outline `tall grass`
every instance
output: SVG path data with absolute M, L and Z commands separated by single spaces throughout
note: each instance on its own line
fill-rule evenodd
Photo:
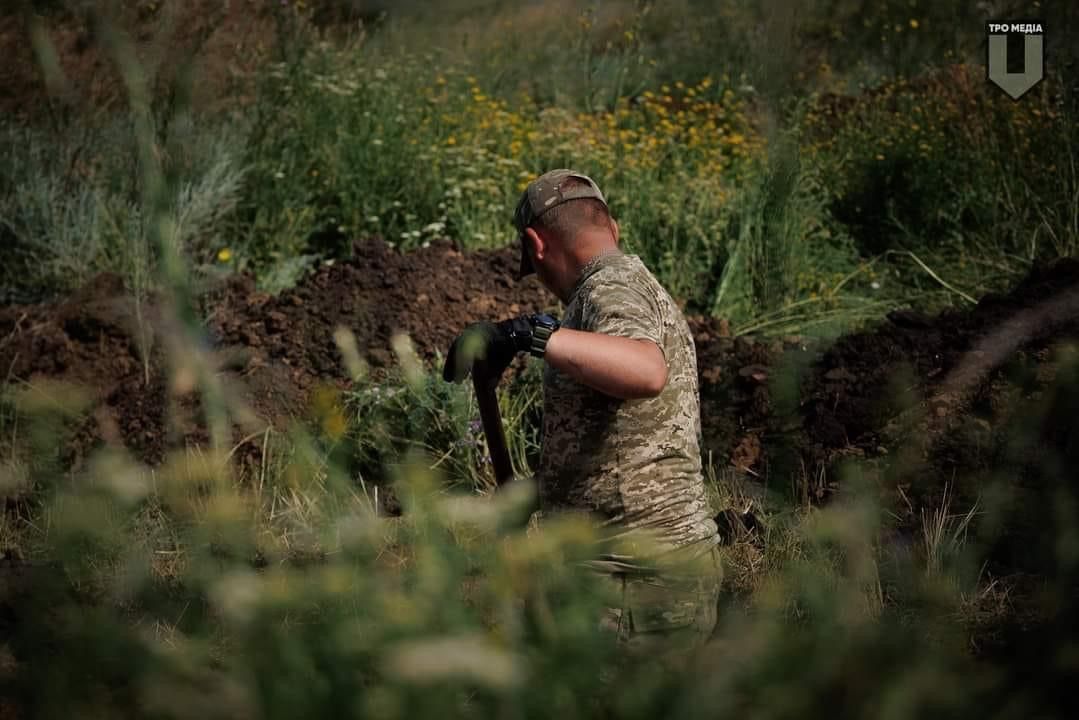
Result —
M 110 270 L 124 275 L 134 289 L 147 290 L 158 254 L 150 243 L 150 221 L 141 205 L 137 162 L 128 149 L 134 129 L 130 121 L 119 119 L 110 122 L 76 127 L 58 137 L 48 130 L 5 127 L 0 142 L 7 160 L 1 178 L 0 219 L 9 239 L 4 251 L 4 282 L 28 295 L 74 291 L 97 273 Z M 224 244 L 221 222 L 236 204 L 242 188 L 242 175 L 235 137 L 217 128 L 196 125 L 173 135 L 165 162 L 169 173 L 176 177 L 175 194 L 166 200 L 176 217 L 179 247 L 197 263 L 209 263 Z
M 872 8 L 853 2 L 811 4 L 789 14 L 787 5 L 731 2 L 707 10 L 693 2 L 518 5 L 480 1 L 438 8 L 416 2 L 380 16 L 378 7 L 338 33 L 317 34 L 332 8 L 320 3 L 273 5 L 275 63 L 259 69 L 254 80 L 255 100 L 242 122 L 189 117 L 176 128 L 158 117 L 169 172 L 183 173 L 190 185 L 175 199 L 186 251 L 197 264 L 255 272 L 271 291 L 295 282 L 318 258 L 348 256 L 353 237 L 375 234 L 406 250 L 447 235 L 466 248 L 502 246 L 510 239 L 507 216 L 524 181 L 553 166 L 572 165 L 589 172 L 606 188 L 629 250 L 640 254 L 691 312 L 726 314 L 741 330 L 832 332 L 880 315 L 887 304 L 943 305 L 1006 283 L 1035 259 L 1074 252 L 1074 142 L 1069 113 L 1046 84 L 1024 103 L 1009 104 L 967 71 L 928 71 L 924 63 L 971 60 L 982 31 L 977 12 L 891 4 Z M 13 247 L 11 279 L 55 290 L 69 288 L 99 269 L 121 269 L 139 286 L 152 259 L 126 228 L 140 223 L 124 155 L 111 149 L 126 130 L 81 129 L 78 121 L 57 149 L 19 127 L 8 140 L 14 157 L 2 214 Z M 828 93 L 850 89 L 855 79 L 872 89 L 851 103 Z M 1063 148 L 1056 165 L 1029 147 Z M 857 45 L 865 64 L 843 55 Z M 93 229 L 74 238 L 73 225 Z M 838 38 L 827 34 L 844 17 Z M 970 110 L 985 99 L 985 113 Z

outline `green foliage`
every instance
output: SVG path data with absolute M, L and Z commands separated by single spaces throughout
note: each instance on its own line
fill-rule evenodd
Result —
M 322 478 L 326 488 L 348 485 L 339 468 L 298 436 L 281 475 L 256 495 L 241 489 L 223 458 L 187 452 L 154 473 L 117 454 L 102 455 L 74 484 L 47 501 L 50 532 L 37 540 L 54 563 L 24 577 L 14 606 L 21 619 L 6 646 L 19 663 L 8 687 L 17 703 L 32 701 L 48 717 L 78 706 L 84 713 L 203 717 L 207 704 L 230 715 L 294 716 L 301 714 L 359 717 L 485 716 L 508 707 L 521 716 L 612 717 L 742 717 L 750 707 L 758 717 L 790 718 L 829 712 L 857 717 L 884 709 L 893 718 L 971 716 L 993 698 L 1019 690 L 1019 680 L 975 661 L 967 652 L 963 630 L 952 621 L 965 602 L 946 566 L 935 565 L 929 583 L 920 566 L 896 563 L 881 546 L 882 516 L 873 491 L 851 490 L 841 503 L 797 516 L 787 529 L 774 522 L 768 536 L 772 564 L 745 612 L 729 598 L 713 643 L 689 665 L 674 672 L 646 656 L 621 655 L 596 621 L 605 599 L 581 563 L 595 549 L 596 529 L 572 520 L 525 531 L 521 523 L 533 499 L 527 482 L 488 497 L 452 495 L 422 465 L 403 466 L 396 484 L 406 512 L 402 519 L 379 518 L 361 493 L 309 492 L 311 479 Z M 1044 707 L 1040 698 L 1019 693 L 1001 717 L 1023 717 Z M 164 514 L 171 531 L 146 534 L 147 513 Z M 898 593 L 919 612 L 913 619 L 894 604 Z M 312 522 L 302 542 L 294 524 L 301 515 Z M 164 570 L 160 559 L 178 551 L 184 559 Z M 1050 674 L 1065 669 L 1049 661 Z
M 128 121 L 74 127 L 59 138 L 51 132 L 9 126 L 0 131 L 0 146 L 8 160 L 0 174 L 0 231 L 7 235 L 0 256 L 4 260 L 0 274 L 5 286 L 28 298 L 76 289 L 96 274 L 105 271 L 121 273 L 135 292 L 144 292 L 153 276 L 159 255 L 150 240 L 151 230 L 140 196 L 139 164 L 131 149 L 133 128 Z M 208 126 L 174 127 L 166 141 L 165 172 L 175 178 L 174 193 L 166 200 L 182 251 L 197 264 L 210 264 L 222 245 L 223 223 L 240 195 L 242 179 L 233 133 Z
M 888 82 L 857 99 L 821 98 L 804 117 L 807 130 L 806 163 L 829 183 L 822 185 L 833 227 L 850 234 L 863 257 L 905 258 L 910 251 L 947 275 L 960 277 L 970 292 L 985 292 L 1026 269 L 1029 263 L 1075 252 L 1074 198 L 1079 190 L 1076 173 L 1075 132 L 1064 107 L 1042 88 L 1016 103 L 986 84 L 979 68 L 956 66 L 917 79 Z M 899 283 L 916 291 L 931 289 L 941 281 L 906 261 Z M 1052 152 L 1036 152 L 1037 147 L 1053 148 Z
M 268 72 L 262 85 L 268 114 L 256 120 L 250 154 L 252 195 L 243 203 L 240 248 L 256 267 L 282 262 L 298 253 L 348 254 L 350 234 L 377 232 L 406 250 L 447 234 L 467 248 L 501 246 L 510 234 L 506 217 L 527 179 L 549 167 L 573 163 L 593 174 L 611 193 L 629 247 L 657 261 L 659 273 L 676 293 L 701 305 L 701 277 L 707 273 L 719 242 L 715 234 L 730 187 L 760 143 L 744 115 L 745 100 L 709 76 L 694 86 L 658 87 L 631 103 L 624 93 L 589 112 L 548 105 L 526 95 L 496 96 L 501 80 L 476 77 L 470 64 L 451 65 L 443 53 L 430 52 L 421 59 L 360 46 L 356 57 L 317 47 L 295 64 L 281 64 Z
M 149 119 L 161 138 L 166 172 L 185 179 L 169 204 L 179 221 L 179 244 L 196 264 L 255 272 L 262 288 L 275 292 L 297 281 L 316 259 L 349 255 L 354 237 L 377 234 L 406 250 L 447 235 L 465 248 L 500 247 L 511 238 L 508 214 L 525 180 L 553 166 L 573 165 L 592 174 L 608 192 L 628 250 L 639 253 L 690 312 L 726 314 L 741 331 L 829 333 L 880 315 L 890 304 L 940 304 L 1001 285 L 1033 260 L 1076 252 L 1074 124 L 1048 82 L 1019 104 L 995 94 L 977 71 L 926 69 L 925 65 L 973 60 L 983 33 L 980 10 L 892 2 L 876 5 L 844 0 L 794 7 L 789 2 L 704 4 L 685 0 L 673 3 L 550 4 L 540 9 L 484 0 L 437 8 L 422 1 L 395 8 L 317 3 L 272 4 L 274 62 L 260 69 L 244 121 Z M 101 269 L 121 271 L 141 294 L 156 261 L 134 184 L 139 169 L 122 122 L 99 127 L 75 121 L 57 144 L 38 131 L 10 127 L 4 143 L 14 160 L 1 180 L 5 280 L 23 299 L 69 289 Z M 330 41 L 316 31 L 333 17 L 363 18 L 345 40 Z M 1053 163 L 1038 147 L 1062 148 Z
M 345 399 L 351 429 L 345 452 L 355 472 L 371 480 L 385 477 L 385 468 L 397 466 L 418 454 L 425 457 L 431 468 L 441 470 L 451 485 L 482 491 L 493 489 L 491 463 L 470 380 L 460 385 L 444 382 L 437 368 L 422 373 L 410 382 L 399 370 L 389 377 L 368 378 L 354 385 Z M 532 367 L 500 390 L 500 405 L 508 447 L 517 477 L 528 477 L 530 462 L 535 462 L 539 433 L 539 368 Z

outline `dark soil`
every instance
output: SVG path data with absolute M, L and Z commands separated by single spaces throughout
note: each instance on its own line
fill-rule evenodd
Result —
M 884 456 L 904 446 L 910 454 L 909 434 L 928 438 L 908 460 L 934 476 L 922 489 L 908 477 L 891 476 L 892 487 L 927 498 L 944 485 L 936 478 L 964 472 L 991 461 L 995 428 L 1016 413 L 1014 400 L 1045 393 L 1054 380 L 1053 349 L 1079 333 L 1079 261 L 1062 261 L 1034 272 L 1009 295 L 986 297 L 975 307 L 928 317 L 898 310 L 877 327 L 843 337 L 828 348 L 814 348 L 802 339 L 731 338 L 719 319 L 689 318 L 697 341 L 701 380 L 704 447 L 717 465 L 739 467 L 782 491 L 792 488 L 809 500 L 822 500 L 838 486 L 830 472 L 843 458 Z M 322 266 L 293 289 L 274 297 L 255 290 L 252 278 L 237 276 L 201 296 L 207 327 L 223 373 L 243 381 L 244 397 L 263 421 L 279 425 L 304 412 L 309 391 L 319 383 L 347 386 L 347 373 L 332 335 L 337 326 L 350 329 L 375 373 L 395 365 L 389 339 L 398 332 L 409 334 L 421 358 L 433 363 L 464 324 L 557 306 L 534 277 L 518 284 L 514 278 L 516 254 L 513 249 L 461 254 L 447 241 L 404 255 L 377 240 L 356 243 L 353 258 Z M 74 461 L 99 442 L 122 443 L 147 462 L 160 462 L 168 445 L 201 440 L 197 408 L 166 387 L 163 347 L 170 333 L 161 327 L 152 299 L 141 308 L 148 325 L 158 328 L 150 346 L 149 385 L 142 360 L 136 308 L 117 276 L 102 276 L 74 295 L 58 303 L 0 308 L 0 367 L 8 378 L 29 381 L 60 380 L 92 388 L 96 401 L 67 456 Z M 972 452 L 955 433 L 983 432 L 986 452 Z M 798 487 L 798 478 L 819 477 L 823 467 L 825 481 Z
M 236 277 L 201 296 L 208 334 L 214 345 L 220 371 L 230 378 L 227 388 L 242 388 L 241 398 L 262 421 L 280 426 L 305 413 L 309 391 L 322 382 L 345 387 L 348 375 L 332 335 L 337 326 L 350 329 L 375 374 L 396 363 L 389 339 L 398 332 L 408 333 L 421 357 L 432 362 L 464 325 L 476 321 L 550 308 L 555 299 L 533 278 L 518 284 L 513 278 L 518 255 L 511 250 L 464 255 L 445 242 L 408 254 L 398 253 L 379 240 L 356 244 L 354 258 L 321 267 L 298 286 L 275 297 L 255 290 L 251 277 Z M 118 277 L 103 274 L 70 298 L 54 303 L 0 308 L 0 366 L 7 379 L 32 383 L 59 381 L 90 389 L 94 396 L 89 410 L 62 453 L 67 465 L 78 465 L 91 449 L 103 443 L 122 444 L 147 463 L 161 462 L 168 447 L 206 441 L 196 402 L 179 389 L 167 387 L 166 346 L 175 334 L 161 323 L 156 303 L 152 298 L 141 307 L 146 326 L 155 328 L 149 346 L 149 383 L 140 344 L 137 308 Z M 241 438 L 253 429 L 237 428 Z
M 296 287 L 275 297 L 255 291 L 250 277 L 235 278 L 214 301 L 210 317 L 212 331 L 219 344 L 249 347 L 265 360 L 278 361 L 290 368 L 297 384 L 304 389 L 317 380 L 344 379 L 348 376 L 333 338 L 333 330 L 340 325 L 352 331 L 368 361 L 376 368 L 385 368 L 395 363 L 389 340 L 398 332 L 409 334 L 420 356 L 428 361 L 447 348 L 463 326 L 474 321 L 501 318 L 551 307 L 557 301 L 532 277 L 519 283 L 514 279 L 519 255 L 513 250 L 462 254 L 446 241 L 409 254 L 401 254 L 378 240 L 354 245 L 354 258 L 322 267 Z

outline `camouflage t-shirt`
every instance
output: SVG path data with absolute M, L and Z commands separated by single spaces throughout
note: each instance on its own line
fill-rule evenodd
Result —
M 587 511 L 598 515 L 612 530 L 645 531 L 664 545 L 708 549 L 718 540 L 701 475 L 699 403 L 696 356 L 692 336 L 679 308 L 638 257 L 618 253 L 598 256 L 584 268 L 564 312 L 563 327 L 655 342 L 663 352 L 668 366 L 668 382 L 657 398 L 620 400 L 590 388 L 548 365 L 544 369 L 543 441 L 537 478 L 543 515 L 564 511 Z

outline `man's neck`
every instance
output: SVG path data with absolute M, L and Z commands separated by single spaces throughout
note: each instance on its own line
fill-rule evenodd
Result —
M 618 245 L 606 244 L 581 248 L 581 252 L 575 253 L 573 259 L 574 265 L 573 280 L 563 291 L 561 299 L 563 303 L 567 303 L 571 300 L 574 290 L 579 286 L 582 275 L 588 267 L 601 258 L 609 256 L 623 254 Z

